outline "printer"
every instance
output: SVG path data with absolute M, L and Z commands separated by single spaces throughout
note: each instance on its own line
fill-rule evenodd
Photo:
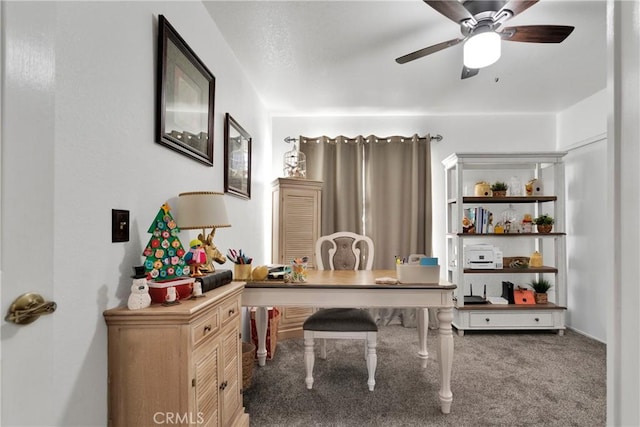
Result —
M 464 267 L 474 269 L 503 269 L 503 256 L 500 249 L 490 244 L 473 244 L 464 246 Z

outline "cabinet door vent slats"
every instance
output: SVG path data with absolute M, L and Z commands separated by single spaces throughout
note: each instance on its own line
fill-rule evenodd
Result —
M 212 420 L 218 419 L 218 401 L 219 403 L 217 370 L 218 360 L 218 350 L 216 347 L 215 351 L 207 352 L 202 352 L 201 357 L 195 362 L 196 378 L 196 390 L 195 390 L 198 418 L 202 421 L 201 425 L 212 425 Z
M 293 259 L 305 256 L 309 257 L 308 268 L 314 268 L 314 253 L 315 243 L 320 236 L 321 230 L 322 182 L 304 179 L 284 178 L 279 178 L 272 182 L 272 263 L 289 264 Z M 292 307 L 284 307 L 280 310 L 281 316 L 277 336 L 279 340 L 298 337 L 302 337 L 302 324 L 309 314 Z

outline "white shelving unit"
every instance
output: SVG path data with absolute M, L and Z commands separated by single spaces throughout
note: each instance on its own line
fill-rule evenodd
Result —
M 560 336 L 564 332 L 567 294 L 566 287 L 566 272 L 567 268 L 565 235 L 564 152 L 529 152 L 525 153 L 455 153 L 444 159 L 445 177 L 447 249 L 446 260 L 448 280 L 457 285 L 456 296 L 457 304 L 454 314 L 453 324 L 462 336 L 466 330 L 530 330 L 537 329 L 556 330 Z M 465 208 L 483 207 L 493 213 L 494 223 L 500 220 L 500 214 L 508 209 L 516 210 L 521 218 L 524 213 L 530 213 L 533 218 L 546 212 L 556 220 L 552 232 L 548 234 L 537 233 L 534 227 L 533 233 L 481 234 L 462 233 L 462 220 Z M 555 283 L 549 292 L 549 303 L 532 305 L 464 304 L 464 296 L 469 294 L 473 284 L 473 295 L 483 295 L 485 287 L 487 296 L 502 296 L 502 281 L 509 281 L 524 288 L 532 279 L 542 277 Z M 464 268 L 464 245 L 486 243 L 499 247 L 504 257 L 529 256 L 536 250 L 543 254 L 543 267 L 488 269 Z M 509 183 L 512 177 L 523 184 L 520 193 L 524 194 L 524 184 L 533 177 L 541 182 L 543 187 L 542 195 L 495 197 L 477 197 L 473 196 L 475 183 L 481 181 L 492 183 L 498 181 Z

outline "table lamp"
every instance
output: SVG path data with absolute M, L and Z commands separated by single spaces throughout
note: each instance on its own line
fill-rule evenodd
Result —
M 224 193 L 216 192 L 199 191 L 180 193 L 178 196 L 176 219 L 179 229 L 183 230 L 202 229 L 202 233 L 198 235 L 206 254 L 206 264 L 195 269 L 205 272 L 211 272 L 216 271 L 212 261 L 222 264 L 226 262 L 226 257 L 216 247 L 213 242 L 214 235 L 217 228 L 226 227 L 231 226 L 228 220 L 224 198 Z M 206 233 L 208 228 L 212 229 L 208 236 Z

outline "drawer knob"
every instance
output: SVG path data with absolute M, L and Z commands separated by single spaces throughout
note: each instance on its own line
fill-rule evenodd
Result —
M 536 317 L 534 320 L 537 322 L 539 322 L 540 319 Z
M 228 313 L 229 315 L 230 316 L 234 314 L 235 312 L 235 310 L 234 309 L 230 309 Z
M 490 322 L 490 318 L 485 318 L 486 323 L 487 322 Z
M 210 324 L 209 325 L 205 325 L 204 330 L 205 333 L 209 332 L 213 329 L 212 328 Z

